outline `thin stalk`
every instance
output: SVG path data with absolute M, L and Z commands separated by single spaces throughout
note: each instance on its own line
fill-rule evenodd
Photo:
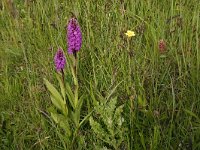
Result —
M 130 92 L 129 88 L 131 85 L 131 77 L 132 71 L 131 66 L 131 62 L 130 49 L 130 40 L 128 37 L 127 41 L 128 45 L 127 47 L 128 51 L 128 65 L 129 69 L 128 78 L 128 94 L 130 94 Z
M 131 80 L 132 73 L 131 58 L 130 44 L 130 40 L 128 37 L 127 41 L 128 45 L 127 47 L 128 51 L 128 64 L 129 70 L 128 77 L 129 75 L 128 80 L 128 91 L 127 91 L 130 96 L 131 92 L 131 90 L 130 92 L 129 87 L 131 87 L 132 83 L 132 78 Z M 134 116 L 133 111 L 134 107 L 133 106 L 133 98 L 130 97 L 130 146 L 132 150 L 133 144 L 132 146 L 133 142 L 133 138 L 132 140 L 133 134 L 132 130 L 133 128 L 133 114 Z
M 74 52 L 74 62 L 73 66 L 74 76 L 74 80 L 75 92 L 74 90 L 75 94 L 75 109 L 77 107 L 78 103 L 78 87 L 80 86 L 78 86 L 77 71 L 77 67 L 78 63 L 77 54 L 78 53 Z
M 75 140 L 77 136 L 78 130 L 79 132 L 79 127 L 77 127 L 73 135 L 73 137 L 71 145 L 71 149 L 73 149 L 73 147 Z
M 61 70 L 62 78 L 63 86 L 65 82 L 64 81 L 64 72 L 62 68 Z

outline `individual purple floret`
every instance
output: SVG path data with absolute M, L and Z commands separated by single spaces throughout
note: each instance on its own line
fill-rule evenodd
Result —
M 74 54 L 78 51 L 80 50 L 82 43 L 82 35 L 81 31 L 80 26 L 79 26 L 77 21 L 76 18 L 71 18 L 68 24 L 67 29 L 67 35 L 68 49 L 68 53 L 70 54 Z
M 59 47 L 54 58 L 54 64 L 55 62 L 56 69 L 58 72 L 62 70 L 63 69 L 64 69 L 66 62 L 66 60 L 63 50 L 60 48 Z

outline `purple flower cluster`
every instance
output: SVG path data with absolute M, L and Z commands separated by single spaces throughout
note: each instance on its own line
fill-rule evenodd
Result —
M 75 18 L 71 18 L 68 24 L 67 29 L 67 36 L 68 48 L 68 52 L 69 54 L 73 54 L 80 50 L 82 43 L 82 36 L 80 26 L 78 24 L 77 20 Z
M 64 69 L 66 62 L 66 58 L 62 49 L 60 48 L 59 47 L 54 58 L 54 62 L 56 67 L 56 69 L 58 72 L 62 70 L 63 69 Z

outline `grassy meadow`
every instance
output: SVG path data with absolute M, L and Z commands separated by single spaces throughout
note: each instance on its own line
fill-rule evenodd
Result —
M 6 150 L 44 149 L 53 150 L 73 149 L 100 150 L 114 149 L 125 150 L 141 149 L 150 150 L 174 149 L 179 150 L 200 150 L 200 4 L 199 0 L 149 0 L 145 1 L 135 0 L 47 0 L 0 0 L 0 150 Z M 79 92 L 84 95 L 83 105 L 81 111 L 81 119 L 91 112 L 94 119 L 101 124 L 109 138 L 103 138 L 92 129 L 88 120 L 82 125 L 72 148 L 66 146 L 66 138 L 61 128 L 51 118 L 48 109 L 52 105 L 49 93 L 45 86 L 43 78 L 48 79 L 53 85 L 57 86 L 56 73 L 53 59 L 58 47 L 62 47 L 66 54 L 68 64 L 70 57 L 67 53 L 66 26 L 73 12 L 76 16 L 82 31 L 82 46 L 78 54 L 79 61 L 78 70 Z M 100 104 L 102 98 L 108 101 L 115 96 L 117 100 L 116 107 L 124 105 L 121 114 L 123 121 L 119 128 L 115 128 L 116 134 L 120 133 L 119 137 L 112 136 L 106 128 L 106 122 L 102 123 L 100 116 L 103 110 L 97 113 L 93 102 L 94 96 Z M 129 38 L 125 35 L 127 30 L 134 31 L 136 36 Z M 159 41 L 165 42 L 163 51 L 159 47 Z M 112 120 L 115 127 L 119 124 Z M 65 77 L 69 80 L 70 76 Z

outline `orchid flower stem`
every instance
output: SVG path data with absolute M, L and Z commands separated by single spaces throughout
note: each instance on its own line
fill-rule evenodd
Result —
M 76 52 L 74 52 L 74 62 L 73 66 L 74 76 L 74 83 L 75 89 L 74 91 L 75 95 L 75 107 L 77 107 L 78 103 L 78 86 L 77 71 L 78 61 Z
M 64 83 L 64 73 L 63 69 L 61 69 L 62 79 L 63 85 Z
M 74 67 L 73 65 L 74 69 L 75 76 L 77 79 L 77 53 L 75 52 L 73 53 L 74 57 Z

